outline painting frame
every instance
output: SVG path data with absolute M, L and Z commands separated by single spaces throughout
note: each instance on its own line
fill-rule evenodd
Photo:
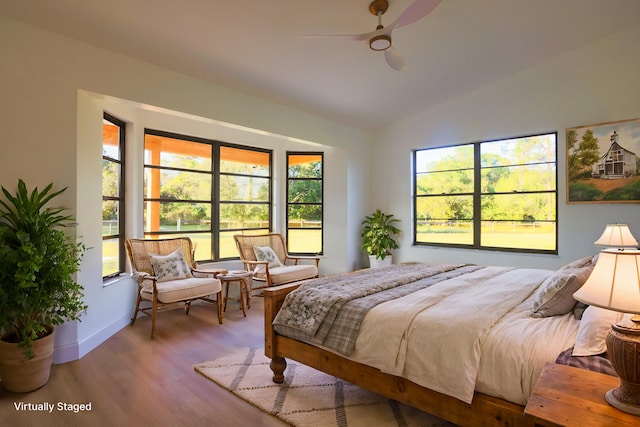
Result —
M 566 128 L 566 200 L 568 204 L 634 203 L 640 203 L 640 118 Z

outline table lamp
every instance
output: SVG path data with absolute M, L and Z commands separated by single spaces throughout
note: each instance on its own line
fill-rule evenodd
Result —
M 601 251 L 591 274 L 585 283 L 574 295 L 575 299 L 589 305 L 620 312 L 636 314 L 629 320 L 627 315 L 620 321 L 613 325 L 606 338 L 608 358 L 620 378 L 620 386 L 606 392 L 605 398 L 609 404 L 623 411 L 640 416 L 640 315 L 640 256 L 640 249 L 608 248 Z M 604 244 L 619 239 L 623 234 L 612 232 L 610 240 L 605 236 Z M 629 231 L 629 236 L 634 240 Z
M 621 248 L 626 247 L 638 247 L 638 243 L 632 234 L 627 224 L 607 224 L 603 233 L 595 243 L 597 245 Z

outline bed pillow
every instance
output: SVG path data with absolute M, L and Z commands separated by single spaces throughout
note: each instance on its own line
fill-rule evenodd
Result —
M 587 257 L 573 261 L 560 268 L 558 271 L 569 269 L 582 268 L 592 266 L 594 266 L 598 258 L 598 254 Z
M 167 255 L 163 255 L 149 254 L 149 258 L 156 278 L 158 282 L 182 279 L 193 277 L 191 274 L 190 269 L 185 260 L 182 248 L 179 248 Z
M 253 248 L 257 261 L 267 261 L 269 268 L 279 267 L 283 265 L 271 247 L 265 246 L 254 246 Z
M 622 319 L 623 313 L 613 311 L 593 306 L 588 306 L 583 314 L 579 327 L 574 348 L 572 354 L 574 356 L 589 356 L 603 353 L 607 350 L 606 345 L 606 337 L 612 325 Z
M 541 284 L 534 297 L 531 317 L 547 317 L 559 315 L 563 315 L 572 311 L 577 302 L 573 297 L 573 293 L 577 291 L 585 282 L 591 273 L 593 266 L 589 265 L 582 268 L 564 268 L 557 271 L 549 277 Z
M 584 312 L 588 306 L 588 305 L 581 302 L 577 302 L 573 309 L 573 314 L 575 319 L 577 320 L 581 320 Z

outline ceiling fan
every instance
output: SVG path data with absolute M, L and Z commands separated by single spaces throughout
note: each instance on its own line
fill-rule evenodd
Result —
M 327 37 L 336 37 L 359 41 L 367 41 L 371 49 L 375 51 L 384 51 L 385 60 L 391 68 L 398 70 L 402 70 L 406 69 L 407 65 L 403 57 L 392 45 L 392 41 L 391 34 L 394 29 L 411 24 L 423 18 L 433 10 L 442 0 L 414 0 L 412 4 L 405 9 L 396 20 L 386 27 L 382 26 L 382 16 L 387 11 L 389 4 L 388 0 L 373 0 L 369 6 L 369 12 L 378 17 L 378 25 L 374 31 L 362 34 L 346 35 L 335 35 Z

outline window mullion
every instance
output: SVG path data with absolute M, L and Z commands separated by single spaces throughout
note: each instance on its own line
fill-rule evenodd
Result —
M 214 142 L 211 147 L 212 153 L 212 161 L 211 165 L 212 169 L 211 208 L 211 230 L 212 234 L 211 243 L 211 253 L 214 260 L 220 259 L 220 177 L 220 144 Z
M 481 227 L 482 223 L 481 196 L 481 156 L 480 143 L 474 143 L 474 183 L 473 206 L 473 246 L 477 248 L 481 247 Z

